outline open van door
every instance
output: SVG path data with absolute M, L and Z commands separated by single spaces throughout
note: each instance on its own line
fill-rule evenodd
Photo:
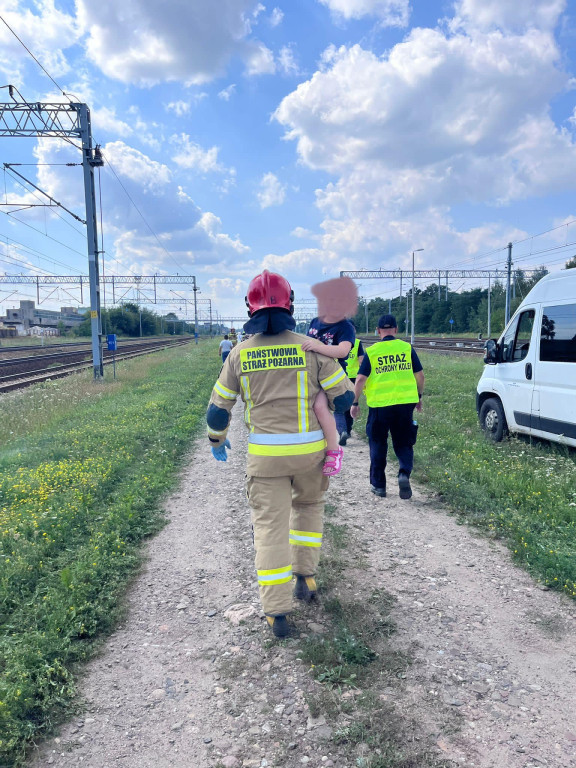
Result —
M 538 330 L 539 342 L 539 352 L 536 364 L 532 427 L 534 431 L 546 438 L 557 440 L 562 436 L 568 439 L 569 444 L 574 445 L 576 440 L 576 302 L 565 301 L 543 305 L 541 322 Z
M 502 399 L 508 424 L 514 431 L 529 432 L 532 418 L 532 401 L 534 386 L 534 368 L 537 344 L 534 343 L 536 308 L 526 308 L 514 318 L 507 328 L 500 342 L 500 351 L 498 369 L 498 377 L 503 390 Z

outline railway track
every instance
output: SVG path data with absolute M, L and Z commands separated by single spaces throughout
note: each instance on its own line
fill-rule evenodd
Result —
M 23 388 L 45 381 L 64 377 L 83 370 L 92 368 L 92 361 L 85 358 L 89 355 L 89 351 L 56 353 L 40 356 L 52 360 L 49 366 L 30 370 L 29 365 L 36 366 L 42 362 L 36 357 L 21 358 L 10 361 L 0 361 L 0 393 Z M 192 337 L 180 338 L 176 340 L 166 340 L 126 345 L 120 350 L 116 352 L 115 358 L 116 362 L 141 356 L 172 347 L 185 345 L 192 341 Z M 103 365 L 110 365 L 113 361 L 112 353 L 104 350 Z M 54 358 L 67 358 L 64 362 L 58 363 Z M 77 357 L 80 355 L 82 359 L 70 360 L 69 355 Z M 22 371 L 22 360 L 27 370 Z
M 53 354 L 58 350 L 67 351 L 78 349 L 83 349 L 90 350 L 92 341 L 79 341 L 77 342 L 70 342 L 48 343 L 44 345 L 0 345 L 0 361 L 6 359 L 15 359 L 11 356 L 20 353 L 25 356 L 31 356 L 40 357 L 46 354 Z M 123 337 L 118 339 L 119 345 L 143 343 L 148 343 L 152 341 L 167 341 L 168 336 L 147 336 L 142 341 Z M 191 336 L 179 336 L 180 339 L 189 339 L 194 338 Z
M 472 338 L 460 337 L 451 338 L 437 337 L 415 337 L 414 348 L 417 350 L 443 354 L 455 354 L 471 356 L 484 355 L 484 341 Z M 362 335 L 358 338 L 360 338 L 364 346 L 369 346 L 377 341 L 378 337 Z

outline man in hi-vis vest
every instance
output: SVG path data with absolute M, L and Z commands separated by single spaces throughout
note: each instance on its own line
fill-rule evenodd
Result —
M 368 347 L 356 379 L 354 404 L 351 409 L 352 418 L 356 418 L 359 412 L 359 398 L 364 388 L 369 409 L 366 430 L 369 439 L 370 455 L 370 480 L 373 494 L 382 497 L 386 497 L 386 477 L 385 473 L 389 432 L 391 435 L 394 450 L 399 462 L 398 486 L 400 498 L 409 499 L 412 495 L 410 476 L 413 466 L 413 447 L 416 441 L 417 425 L 413 418 L 414 408 L 421 411 L 421 400 L 424 388 L 424 374 L 419 358 L 409 343 L 397 338 L 397 322 L 393 315 L 388 314 L 381 317 L 378 324 L 378 334 L 381 340 Z
M 313 409 L 315 397 L 322 388 L 333 411 L 345 412 L 353 402 L 353 389 L 340 364 L 334 358 L 301 349 L 306 337 L 294 333 L 293 293 L 289 284 L 283 277 L 266 270 L 251 281 L 246 298 L 250 319 L 243 327 L 247 334 L 254 334 L 231 351 L 214 386 L 207 413 L 208 435 L 214 457 L 225 462 L 230 444 L 226 437 L 232 409 L 239 394 L 244 404 L 244 417 L 249 429 L 246 489 L 251 510 L 256 554 L 255 564 L 263 610 L 275 636 L 284 637 L 290 633 L 286 616 L 291 610 L 293 593 L 292 578 L 296 577 L 294 597 L 308 602 L 316 596 L 315 575 L 319 559 L 323 527 L 324 496 L 329 480 L 322 472 L 326 449 L 326 441 Z

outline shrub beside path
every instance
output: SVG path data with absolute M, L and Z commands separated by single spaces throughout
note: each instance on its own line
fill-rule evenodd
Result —
M 260 614 L 252 563 L 252 543 L 248 509 L 243 490 L 245 433 L 237 412 L 230 435 L 233 447 L 227 465 L 213 461 L 203 438 L 198 439 L 178 491 L 165 502 L 169 523 L 149 544 L 147 562 L 129 590 L 125 621 L 108 640 L 79 683 L 82 700 L 78 715 L 37 749 L 28 762 L 31 768 L 82 766 L 96 768 L 245 768 L 261 766 L 424 767 L 400 756 L 379 759 L 361 739 L 353 748 L 341 736 L 352 717 L 343 710 L 333 719 L 310 705 L 326 690 L 299 658 L 302 638 L 275 644 Z M 328 500 L 337 508 L 332 521 L 347 525 L 350 546 L 362 554 L 349 563 L 336 590 L 348 599 L 363 601 L 377 587 L 395 596 L 393 646 L 414 657 L 396 688 L 376 689 L 379 702 L 391 701 L 409 726 L 408 737 L 432 750 L 443 764 L 483 768 L 574 768 L 576 764 L 576 604 L 559 594 L 542 590 L 524 571 L 511 564 L 508 552 L 498 543 L 479 536 L 446 512 L 424 488 L 417 489 L 411 502 L 400 502 L 391 481 L 388 499 L 378 499 L 368 491 L 366 443 L 355 437 L 348 445 L 343 474 L 331 483 Z M 323 605 L 296 613 L 296 624 L 303 635 L 326 634 L 329 620 Z M 360 696 L 360 691 L 350 687 L 337 692 L 342 701 Z

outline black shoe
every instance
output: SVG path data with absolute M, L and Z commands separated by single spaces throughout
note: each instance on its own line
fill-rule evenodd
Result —
M 287 621 L 286 615 L 279 615 L 274 617 L 266 616 L 267 622 L 271 626 L 274 636 L 278 638 L 284 638 L 290 636 L 290 629 L 289 625 Z
M 309 603 L 316 598 L 317 592 L 317 587 L 316 582 L 313 576 L 305 577 L 301 575 L 296 575 L 296 583 L 293 595 L 294 597 L 307 603 Z
M 350 434 L 346 431 L 345 431 L 340 434 L 339 445 L 341 446 L 345 446 L 350 436 Z
M 410 499 L 412 496 L 412 491 L 410 483 L 409 476 L 405 473 L 401 472 L 398 476 L 399 491 L 399 495 L 401 499 Z
M 371 492 L 377 496 L 382 497 L 386 497 L 386 489 L 384 488 L 380 488 L 373 486 L 371 486 Z

